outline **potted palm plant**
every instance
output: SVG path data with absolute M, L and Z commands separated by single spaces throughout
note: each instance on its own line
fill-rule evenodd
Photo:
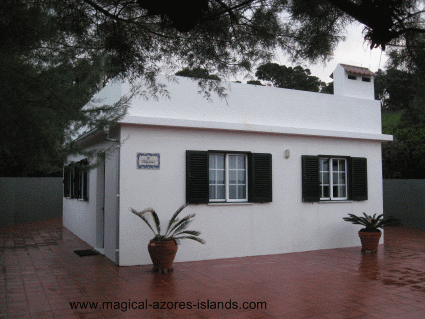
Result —
M 192 221 L 195 216 L 195 214 L 188 215 L 181 219 L 177 217 L 188 204 L 184 204 L 174 213 L 167 226 L 165 233 L 161 235 L 160 221 L 156 213 L 153 208 L 148 208 L 138 212 L 131 207 L 131 212 L 141 218 L 149 227 L 155 235 L 153 239 L 151 239 L 148 245 L 148 250 L 152 261 L 154 265 L 152 271 L 165 273 L 173 271 L 172 265 L 177 251 L 177 245 L 181 239 L 189 239 L 194 240 L 200 243 L 205 244 L 204 240 L 198 237 L 200 235 L 200 231 L 186 230 L 188 226 Z M 151 226 L 147 216 L 144 215 L 150 213 L 154 221 L 155 229 Z
M 387 226 L 398 226 L 402 224 L 398 218 L 392 217 L 384 217 L 384 214 L 370 216 L 364 213 L 362 214 L 365 216 L 357 216 L 353 214 L 349 214 L 348 213 L 349 217 L 344 217 L 343 220 L 356 224 L 366 226 L 359 231 L 359 236 L 361 240 L 362 246 L 361 252 L 369 251 L 372 253 L 376 253 L 378 249 L 379 242 L 382 232 L 378 229 Z

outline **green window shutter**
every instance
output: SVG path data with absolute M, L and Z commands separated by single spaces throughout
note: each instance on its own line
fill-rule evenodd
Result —
M 82 197 L 81 194 L 81 164 L 79 161 L 75 167 L 75 198 L 79 199 Z
M 272 155 L 267 153 L 250 153 L 248 162 L 249 162 L 248 189 L 248 198 L 249 202 L 272 202 Z
M 63 171 L 64 177 L 63 175 L 64 193 L 64 197 L 69 197 L 70 195 L 69 183 L 70 181 L 70 170 L 69 165 L 66 165 L 64 168 L 64 173 Z
M 350 194 L 351 199 L 356 201 L 367 200 L 368 198 L 367 172 L 367 158 L 362 158 L 352 157 L 350 161 L 350 177 L 349 175 L 350 181 Z
M 208 170 L 209 160 L 208 151 L 186 151 L 186 202 L 189 204 L 209 203 L 209 175 Z
M 76 189 L 75 185 L 76 171 L 75 165 L 73 162 L 70 166 L 70 198 L 76 198 Z
M 88 201 L 89 198 L 88 197 L 88 160 L 86 159 L 85 158 L 82 162 L 83 166 L 85 166 L 83 172 L 83 187 L 82 191 L 83 199 L 86 201 Z
M 316 202 L 320 201 L 320 191 L 319 168 L 319 156 L 311 156 L 303 155 L 302 158 L 302 196 L 303 202 Z

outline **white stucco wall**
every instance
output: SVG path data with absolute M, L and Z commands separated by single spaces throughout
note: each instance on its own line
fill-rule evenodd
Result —
M 96 210 L 96 200 L 97 186 L 96 182 L 97 178 L 97 170 L 90 170 L 88 176 L 88 191 L 89 201 L 67 198 L 63 198 L 63 225 L 80 238 L 92 246 L 96 246 L 96 216 L 94 213 Z M 70 156 L 67 162 L 76 162 L 83 159 L 83 156 Z
M 106 141 L 99 144 L 94 148 L 108 150 L 107 155 L 104 163 L 105 167 L 105 175 L 104 186 L 98 184 L 98 177 L 99 169 L 95 167 L 89 171 L 88 178 L 89 189 L 88 187 L 89 201 L 67 198 L 63 198 L 63 225 L 73 233 L 93 247 L 98 248 L 111 260 L 118 263 L 118 256 L 117 252 L 118 246 L 118 211 L 119 199 L 117 196 L 119 189 L 118 179 L 119 173 L 118 167 L 119 163 L 119 148 L 117 148 L 116 143 Z M 84 158 L 83 154 L 78 156 L 68 156 L 68 162 L 76 162 Z M 99 227 L 103 227 L 104 247 L 101 247 L 99 236 Z M 99 202 L 103 197 L 99 192 L 104 192 L 104 213 L 103 217 L 98 214 L 102 211 L 103 202 Z M 97 162 L 93 160 L 89 163 L 94 166 Z M 93 147 L 88 148 L 93 150 Z
M 151 206 L 157 211 L 164 226 L 177 208 L 185 202 L 186 150 L 229 150 L 271 153 L 273 164 L 273 202 L 264 204 L 220 205 L 190 205 L 181 214 L 196 213 L 196 218 L 190 228 L 201 231 L 202 236 L 207 242 L 206 246 L 190 241 L 182 242 L 175 261 L 187 261 L 256 255 L 272 254 L 340 247 L 359 246 L 360 242 L 357 233 L 360 228 L 341 220 L 349 213 L 382 213 L 382 190 L 381 147 L 380 142 L 356 140 L 290 136 L 277 134 L 268 134 L 165 128 L 167 127 L 143 127 L 132 125 L 127 125 L 122 127 L 122 135 L 126 140 L 121 147 L 120 202 L 120 265 L 151 264 L 146 246 L 153 235 L 143 221 L 129 211 L 130 207 L 140 210 Z M 368 158 L 368 176 L 369 200 L 359 202 L 327 203 L 303 203 L 301 196 L 301 156 L 325 154 L 364 157 Z M 144 170 L 136 168 L 136 156 L 138 152 L 147 153 L 160 153 L 161 165 L 159 170 Z M 290 149 L 290 158 L 284 159 L 285 149 Z
M 364 99 L 375 100 L 374 91 L 374 76 L 366 76 L 370 78 L 370 82 L 364 82 L 361 75 L 356 75 L 356 80 L 349 79 L 347 72 L 339 63 L 333 73 L 334 83 L 334 92 L 335 96 L 339 96 L 356 97 Z

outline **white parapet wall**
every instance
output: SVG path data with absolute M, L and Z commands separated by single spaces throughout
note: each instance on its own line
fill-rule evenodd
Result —
M 121 121 L 125 123 L 164 125 L 213 128 L 236 128 L 240 130 L 253 131 L 287 132 L 291 134 L 302 134 L 309 130 L 321 131 L 331 135 L 337 132 L 341 134 L 353 133 L 366 134 L 381 134 L 380 102 L 376 100 L 333 95 L 278 88 L 225 82 L 220 84 L 227 89 L 228 95 L 226 99 L 220 99 L 216 94 L 212 93 L 212 101 L 207 100 L 202 94 L 198 94 L 199 88 L 196 81 L 182 77 L 174 77 L 175 81 L 170 81 L 165 77 L 159 77 L 160 82 L 166 84 L 169 94 L 169 98 L 163 97 L 146 99 L 142 97 L 135 97 L 132 101 L 126 118 Z M 123 95 L 130 91 L 130 83 L 112 82 L 100 92 L 99 97 L 108 96 L 103 101 L 107 103 L 115 102 Z

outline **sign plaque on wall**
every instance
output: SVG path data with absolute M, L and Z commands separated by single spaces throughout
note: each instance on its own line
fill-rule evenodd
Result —
M 137 168 L 140 169 L 149 169 L 156 170 L 160 169 L 160 154 L 158 153 L 138 153 L 137 156 Z

